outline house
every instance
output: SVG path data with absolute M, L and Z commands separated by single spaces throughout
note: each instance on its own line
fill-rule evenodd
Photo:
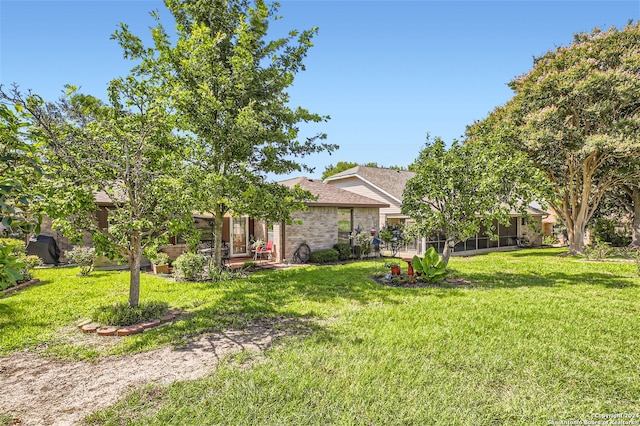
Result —
M 289 224 L 281 223 L 273 224 L 273 239 L 276 248 L 275 258 L 276 262 L 283 262 L 292 258 L 295 251 L 302 243 L 306 243 L 312 251 L 332 248 L 337 243 L 349 243 L 349 234 L 354 230 L 360 230 L 364 232 L 378 231 L 380 227 L 380 210 L 389 208 L 389 202 L 374 199 L 315 180 L 304 177 L 300 177 L 279 182 L 280 184 L 290 187 L 297 185 L 315 195 L 318 199 L 305 202 L 307 210 L 292 213 L 293 223 Z
M 414 172 L 363 166 L 357 166 L 324 179 L 326 184 L 383 202 L 390 203 L 388 208 L 380 209 L 380 223 L 404 223 L 410 221 L 409 217 L 402 214 L 401 209 L 404 188 L 408 180 L 415 176 Z M 492 240 L 485 233 L 485 228 L 473 238 L 457 244 L 454 248 L 454 252 L 475 252 L 489 250 L 495 250 L 513 247 L 524 241 L 531 246 L 540 246 L 542 242 L 542 220 L 550 214 L 538 208 L 539 206 L 532 205 L 527 207 L 527 216 L 523 217 L 520 213 L 515 212 L 511 215 L 509 227 L 494 222 L 494 228 L 499 238 Z M 442 236 L 437 236 L 429 238 L 425 237 L 419 239 L 406 241 L 400 251 L 408 253 L 423 253 L 427 248 L 432 246 L 442 253 L 445 242 Z
M 397 222 L 409 219 L 409 217 L 401 212 L 401 208 L 403 197 L 403 192 L 407 182 L 411 178 L 415 176 L 414 172 L 399 170 L 381 168 L 360 166 L 355 167 L 326 178 L 324 182 L 332 186 L 339 188 L 370 198 L 383 202 L 388 203 L 389 207 L 381 208 L 379 221 L 383 225 L 388 222 Z

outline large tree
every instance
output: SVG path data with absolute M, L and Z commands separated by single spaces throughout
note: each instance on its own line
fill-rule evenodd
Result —
M 570 253 L 582 253 L 585 228 L 605 193 L 617 185 L 637 182 L 639 177 L 634 164 L 640 154 L 640 95 L 640 23 L 635 23 L 621 30 L 613 28 L 605 32 L 596 29 L 591 34 L 578 34 L 571 45 L 558 48 L 534 60 L 533 70 L 509 83 L 516 95 L 504 106 L 497 109 L 489 118 L 497 132 L 503 132 L 515 147 L 525 153 L 547 177 L 554 187 L 554 196 L 547 200 L 569 231 Z
M 537 177 L 524 158 L 515 153 L 507 159 L 502 157 L 507 148 L 492 140 L 476 134 L 463 144 L 456 141 L 448 148 L 440 137 L 432 140 L 428 135 L 426 145 L 409 168 L 417 174 L 408 181 L 403 194 L 402 212 L 411 217 L 413 222 L 408 231 L 417 236 L 428 236 L 444 235 L 446 242 L 441 260 L 447 265 L 453 245 L 472 237 L 479 232 L 484 224 L 491 232 L 494 220 L 507 225 L 511 212 L 525 209 L 528 204 L 538 193 L 535 184 Z
M 39 232 L 40 216 L 38 212 L 34 211 L 32 201 L 36 196 L 34 189 L 34 185 L 39 179 L 42 173 L 34 139 L 33 128 L 28 120 L 28 116 L 18 105 L 16 109 L 5 103 L 0 103 L 0 222 L 5 229 L 18 227 L 27 232 Z
M 69 87 L 65 97 L 54 103 L 46 103 L 37 96 L 21 94 L 17 88 L 10 91 L 1 91 L 2 98 L 25 110 L 43 142 L 42 151 L 44 158 L 46 211 L 63 230 L 66 235 L 84 231 L 91 232 L 94 244 L 100 253 L 127 259 L 130 271 L 129 306 L 138 306 L 140 295 L 140 262 L 145 246 L 156 243 L 170 232 L 187 227 L 192 221 L 191 213 L 180 190 L 183 164 L 181 139 L 174 133 L 174 120 L 161 84 L 147 76 L 144 68 L 135 67 L 132 74 L 112 81 L 109 88 L 109 105 L 96 98 L 78 93 L 75 88 Z M 96 215 L 98 209 L 95 198 L 98 193 L 106 194 L 115 206 L 108 211 L 108 227 L 104 227 Z
M 175 18 L 177 39 L 173 42 L 160 21 L 152 32 L 156 57 L 146 62 L 149 69 L 167 69 L 164 74 L 165 86 L 180 116 L 180 127 L 192 140 L 189 167 L 192 189 L 196 194 L 194 208 L 212 213 L 214 217 L 215 263 L 220 265 L 223 216 L 229 212 L 236 215 L 246 214 L 275 221 L 288 220 L 290 211 L 303 207 L 302 199 L 311 195 L 295 189 L 291 190 L 268 180 L 268 174 L 282 174 L 309 169 L 299 161 L 301 157 L 324 150 L 331 151 L 337 147 L 320 141 L 326 136 L 319 133 L 299 142 L 299 123 L 322 122 L 328 118 L 310 112 L 303 108 L 290 106 L 287 88 L 293 84 L 295 74 L 304 69 L 303 60 L 312 44 L 311 39 L 317 30 L 292 31 L 285 37 L 275 38 L 268 35 L 269 25 L 276 16 L 277 5 L 267 5 L 261 0 L 251 2 L 244 0 L 166 0 L 165 4 Z M 142 42 L 123 25 L 116 37 L 133 48 L 128 53 L 137 58 Z

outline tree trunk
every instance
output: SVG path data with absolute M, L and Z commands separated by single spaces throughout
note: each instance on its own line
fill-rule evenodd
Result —
M 569 241 L 569 254 L 575 255 L 578 254 L 582 254 L 584 251 L 584 239 L 585 233 L 586 223 L 579 221 L 575 221 L 572 227 L 568 227 Z
M 445 266 L 447 266 L 451 255 L 452 249 L 450 245 L 450 241 L 446 239 L 444 246 L 441 260 Z
M 633 211 L 632 234 L 632 239 L 631 246 L 636 248 L 640 248 L 640 188 L 634 184 L 631 196 L 633 204 Z
M 130 284 L 129 297 L 129 306 L 134 307 L 138 306 L 140 293 L 140 268 L 142 252 L 140 233 L 134 232 L 130 239 L 131 247 L 129 253 Z
M 215 218 L 214 227 L 214 264 L 217 268 L 221 268 L 222 264 L 222 233 L 224 217 L 223 211 L 219 207 L 214 213 Z

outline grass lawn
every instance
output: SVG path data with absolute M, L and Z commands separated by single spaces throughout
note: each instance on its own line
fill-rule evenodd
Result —
M 89 418 L 90 424 L 525 424 L 547 424 L 551 421 L 599 421 L 598 414 L 626 414 L 640 417 L 640 284 L 634 264 L 589 262 L 556 255 L 562 250 L 546 249 L 490 254 L 466 258 L 453 258 L 450 265 L 455 275 L 470 280 L 474 285 L 467 288 L 429 288 L 409 289 L 381 287 L 368 277 L 377 270 L 373 262 L 261 272 L 231 283 L 178 283 L 147 275 L 143 276 L 142 299 L 166 301 L 190 314 L 176 324 L 124 339 L 117 346 L 101 347 L 76 341 L 75 322 L 88 316 L 96 305 L 127 300 L 127 273 L 103 272 L 82 279 L 67 269 L 37 271 L 44 283 L 0 300 L 0 354 L 29 348 L 54 356 L 89 359 L 110 354 L 146 350 L 166 344 L 178 345 L 202 332 L 241 327 L 254 319 L 287 317 L 314 324 L 305 334 L 287 337 L 264 354 L 243 353 L 229 358 L 209 378 L 163 386 L 147 386 L 129 395 L 124 401 Z

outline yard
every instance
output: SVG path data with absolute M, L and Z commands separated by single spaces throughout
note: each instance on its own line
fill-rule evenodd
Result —
M 234 342 L 250 336 L 274 336 L 273 344 L 258 344 L 259 351 L 228 351 L 207 374 L 168 384 L 155 380 L 126 394 L 120 402 L 87 417 L 89 424 L 547 424 L 554 421 L 603 421 L 604 416 L 622 414 L 627 420 L 640 421 L 640 303 L 640 284 L 634 263 L 600 263 L 558 256 L 560 249 L 540 249 L 455 258 L 449 264 L 455 275 L 472 283 L 466 287 L 398 288 L 378 286 L 370 276 L 385 272 L 381 261 L 259 272 L 245 279 L 224 283 L 179 283 L 144 274 L 140 299 L 164 301 L 184 312 L 178 321 L 139 335 L 120 338 L 82 335 L 75 326 L 98 306 L 126 300 L 128 289 L 127 273 L 97 272 L 88 277 L 77 277 L 73 269 L 41 270 L 36 273 L 42 283 L 0 300 L 0 356 L 29 356 L 33 353 L 62 359 L 51 366 L 105 366 L 148 354 L 191 353 L 179 352 L 205 336 L 218 336 L 224 329 Z M 21 413 L 8 411 L 0 398 L 0 420 L 9 423 Z M 2 367 L 5 359 L 0 358 L 0 385 L 11 377 Z

